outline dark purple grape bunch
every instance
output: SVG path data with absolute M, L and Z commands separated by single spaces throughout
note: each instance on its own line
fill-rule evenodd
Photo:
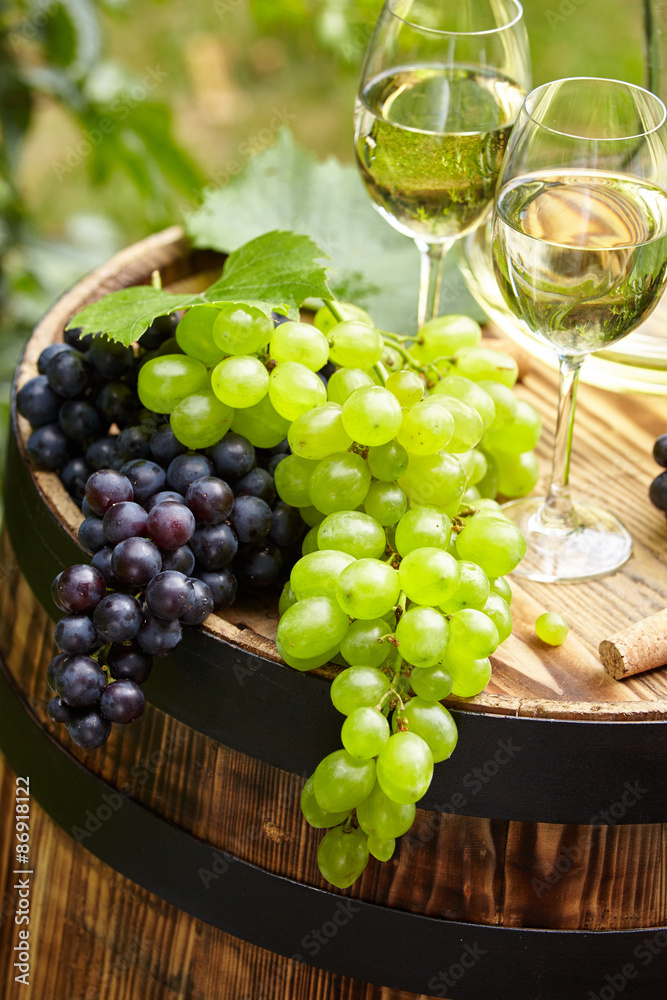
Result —
M 652 504 L 658 509 L 667 514 L 667 471 L 663 471 L 651 483 L 649 491 L 649 497 Z M 653 456 L 657 464 L 667 470 L 667 438 L 667 434 L 663 434 L 656 440 L 653 450 Z

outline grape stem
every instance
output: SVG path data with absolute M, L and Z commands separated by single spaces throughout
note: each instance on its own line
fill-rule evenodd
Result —
M 152 271 L 151 278 L 151 287 L 158 290 L 162 290 L 162 281 L 160 271 L 156 269 Z
M 386 346 L 391 348 L 398 352 L 405 361 L 413 368 L 417 370 L 423 370 L 414 357 L 398 342 L 384 335 L 383 338 Z
M 338 322 L 342 322 L 344 321 L 343 317 L 332 300 L 324 300 L 324 304 L 329 310 L 337 321 Z
M 405 613 L 407 604 L 407 596 L 405 592 L 401 591 L 399 597 L 397 605 L 395 609 L 396 621 L 397 625 L 403 614 Z
M 381 362 L 377 362 L 373 367 L 373 369 L 381 380 L 383 386 L 385 386 L 388 378 L 388 373 L 385 367 Z

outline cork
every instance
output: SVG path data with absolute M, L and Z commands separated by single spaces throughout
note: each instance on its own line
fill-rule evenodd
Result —
M 599 646 L 600 659 L 607 673 L 615 679 L 622 680 L 632 676 L 667 664 L 667 609 L 662 611 L 623 630 L 602 641 Z

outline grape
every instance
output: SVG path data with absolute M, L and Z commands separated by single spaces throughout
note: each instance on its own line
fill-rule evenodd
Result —
M 433 361 L 440 357 L 450 357 L 458 350 L 465 347 L 474 347 L 478 345 L 481 339 L 481 328 L 474 320 L 466 316 L 453 314 L 432 319 L 423 325 L 420 331 L 418 340 L 412 350 L 418 359 L 425 362 Z
M 195 556 L 190 546 L 184 545 L 174 550 L 162 552 L 162 571 L 174 571 L 182 573 L 187 576 L 191 575 L 195 567 Z
M 69 661 L 70 656 L 61 652 L 51 660 L 48 667 L 46 676 L 49 687 L 55 692 L 56 690 L 56 679 L 59 671 L 62 666 Z
M 667 434 L 662 434 L 655 442 L 652 453 L 654 459 L 658 465 L 667 468 Z
M 499 639 L 500 643 L 504 642 L 511 635 L 512 629 L 512 616 L 509 607 L 502 597 L 495 594 L 490 594 L 486 602 L 481 610 L 494 622 L 498 631 Z
M 72 718 L 72 711 L 62 699 L 58 696 L 54 696 L 49 702 L 47 706 L 47 713 L 52 721 L 66 724 L 70 722 Z
M 423 399 L 424 391 L 424 383 L 420 377 L 414 372 L 407 370 L 400 370 L 391 373 L 388 378 L 386 383 L 386 387 L 397 399 L 402 407 L 412 407 Z
M 507 455 L 497 451 L 496 456 L 498 468 L 498 491 L 507 497 L 515 498 L 525 496 L 533 490 L 537 484 L 540 474 L 539 464 L 535 452 L 527 452 L 517 455 Z
M 334 646 L 338 647 L 343 640 L 349 627 L 349 619 L 333 599 L 322 597 L 312 597 L 301 601 L 289 608 L 278 625 L 277 636 L 285 650 L 294 656 L 302 658 L 318 656 Z
M 466 475 L 467 488 L 466 493 L 486 476 L 488 469 L 488 462 L 486 456 L 480 451 L 476 449 L 472 449 L 466 452 L 460 453 L 457 456 L 463 467 Z M 463 500 L 467 499 L 464 494 Z M 480 497 L 474 497 L 473 493 L 474 500 Z
M 184 496 L 192 483 L 203 476 L 211 476 L 213 470 L 211 461 L 205 456 L 200 454 L 186 453 L 174 458 L 167 469 L 167 483 L 170 489 Z M 213 460 L 216 461 L 216 454 L 224 441 L 217 446 L 213 453 Z M 216 466 L 217 475 L 222 475 L 220 471 Z
M 126 462 L 136 459 L 146 459 L 151 457 L 152 453 L 150 446 L 151 430 L 145 430 L 139 426 L 126 427 L 121 433 L 118 439 L 117 446 L 117 450 L 121 459 Z
M 112 573 L 111 563 L 113 548 L 106 546 L 93 555 L 91 561 L 91 565 L 101 573 L 105 581 L 106 587 L 115 588 L 121 586 L 119 582 Z
M 86 451 L 85 456 L 87 464 L 95 471 L 107 468 L 118 468 L 121 463 L 116 447 L 118 435 L 100 439 L 92 443 Z
M 392 482 L 404 474 L 408 466 L 408 454 L 403 446 L 394 440 L 382 445 L 369 449 L 367 457 L 368 466 L 373 476 L 382 481 Z
M 141 606 L 135 598 L 129 595 L 120 593 L 110 593 L 102 599 L 95 609 L 93 616 L 93 621 L 98 634 L 105 643 L 121 643 L 135 638 L 142 623 L 142 615 Z
M 111 566 L 114 576 L 123 584 L 127 586 L 141 586 L 148 583 L 161 570 L 162 562 L 159 550 L 152 542 L 142 538 L 130 538 L 121 542 L 114 548 L 111 560 Z M 163 508 L 157 507 L 155 511 Z
M 65 462 L 69 453 L 70 445 L 68 438 L 58 424 L 45 424 L 32 432 L 26 444 L 26 449 L 29 457 L 39 468 L 53 471 L 61 467 Z
M 342 405 L 356 388 L 373 385 L 373 379 L 360 368 L 339 368 L 329 379 L 327 387 L 327 396 L 330 402 Z
M 303 556 L 305 556 L 315 552 L 318 550 L 318 535 L 317 526 L 308 531 L 303 540 L 301 550 Z
M 132 485 L 134 498 L 138 502 L 142 504 L 150 497 L 164 489 L 167 481 L 167 476 L 163 468 L 155 462 L 145 459 L 137 459 L 125 464 L 122 468 L 122 472 L 126 475 Z
M 515 419 L 519 401 L 509 387 L 499 382 L 490 380 L 482 380 L 477 383 L 493 400 L 495 408 L 495 416 L 488 428 L 492 431 L 505 426 Z
M 153 433 L 150 439 L 150 445 L 152 454 L 155 461 L 166 468 L 177 456 L 184 453 L 186 449 L 176 438 L 169 424 L 165 424 Z
M 371 760 L 361 760 L 354 757 L 345 750 L 341 749 L 330 754 L 319 763 L 313 775 L 313 789 L 318 805 L 328 812 L 339 812 L 353 809 L 369 795 L 375 782 L 375 762 Z
M 496 408 L 493 397 L 479 384 L 469 379 L 456 375 L 450 375 L 437 383 L 433 390 L 433 394 L 455 397 L 469 405 L 478 412 L 485 428 L 489 427 L 496 418 Z
M 304 524 L 298 510 L 279 500 L 272 508 L 272 523 L 268 538 L 280 547 L 287 547 L 297 543 L 304 533 Z
M 144 621 L 137 635 L 137 642 L 144 652 L 152 656 L 168 655 L 180 642 L 182 637 L 182 628 L 179 621 L 160 621 L 149 612 L 144 612 Z
M 329 354 L 329 347 L 325 336 L 317 328 L 305 323 L 289 321 L 278 325 L 274 330 L 269 345 L 269 354 L 277 363 L 292 362 L 297 362 L 305 366 L 314 372 L 319 371 L 327 362 Z
M 336 597 L 341 608 L 352 618 L 373 619 L 381 617 L 396 606 L 400 592 L 399 573 L 388 564 L 375 559 L 362 558 L 354 562 L 344 569 L 338 578 L 336 589 Z
M 381 386 L 371 386 L 355 389 L 343 404 L 343 425 L 346 433 L 357 443 L 368 446 L 377 446 L 385 444 L 392 440 L 400 430 L 403 418 L 401 406 L 393 394 Z
M 114 545 L 130 537 L 143 536 L 147 534 L 147 515 L 146 510 L 134 501 L 123 501 L 112 506 L 108 509 L 100 523 L 103 528 L 104 544 L 110 543 Z
M 410 454 L 425 455 L 432 455 L 449 444 L 454 433 L 455 423 L 453 416 L 432 397 L 405 410 L 402 425 L 396 436 L 397 440 Z
M 90 473 L 88 466 L 83 458 L 79 457 L 69 460 L 60 473 L 60 479 L 65 488 L 70 495 L 79 502 L 82 500 L 85 494 L 85 485 Z
M 513 522 L 497 517 L 478 517 L 471 518 L 457 537 L 456 544 L 460 558 L 477 563 L 490 578 L 507 575 L 519 565 L 526 552 L 526 541 L 521 531 Z
M 463 650 L 469 658 L 477 659 L 490 656 L 495 650 L 499 644 L 499 635 L 496 626 L 490 617 L 478 610 L 466 608 L 454 613 L 449 620 L 450 636 L 450 644 L 453 648 Z
M 327 812 L 318 805 L 313 788 L 313 780 L 312 775 L 306 782 L 301 794 L 300 800 L 301 810 L 304 817 L 311 826 L 317 829 L 331 828 L 346 820 L 350 810 L 333 813 Z
M 415 805 L 411 803 L 405 804 L 400 804 L 387 797 L 377 782 L 370 794 L 357 808 L 357 818 L 362 829 L 369 835 L 384 840 L 394 839 L 408 832 L 414 821 L 416 813 Z
M 408 804 L 416 802 L 424 795 L 430 784 L 433 773 L 433 758 L 427 743 L 417 734 L 409 732 L 400 732 L 391 736 L 377 760 L 377 781 L 387 797 L 400 804 Z
M 58 601 L 61 607 L 71 613 L 91 613 L 106 594 L 106 582 L 103 575 L 95 567 L 84 564 L 79 564 L 70 567 L 63 571 L 59 576 L 56 589 Z
M 176 327 L 178 323 L 178 315 L 173 314 L 157 317 L 145 331 L 139 339 L 139 344 L 147 350 L 150 351 L 158 349 L 164 341 L 173 338 L 175 334 Z
M 344 748 L 353 757 L 367 759 L 377 756 L 382 750 L 388 741 L 390 734 L 389 725 L 386 718 L 378 711 L 372 708 L 362 707 L 353 711 L 345 720 L 342 727 L 341 735 Z
M 518 376 L 518 366 L 513 357 L 497 350 L 480 347 L 463 347 L 455 352 L 457 373 L 474 381 L 486 380 L 498 382 L 510 388 L 516 383 Z
M 649 498 L 651 503 L 659 510 L 667 512 L 667 472 L 663 472 L 653 479 L 649 488 Z
M 146 591 L 146 603 L 149 610 L 156 618 L 162 621 L 174 621 L 181 618 L 191 609 L 194 599 L 194 589 L 190 579 L 183 574 L 173 571 L 163 571 L 156 575 L 148 584 Z
M 101 335 L 93 337 L 86 355 L 87 359 L 106 380 L 116 379 L 128 373 L 132 369 L 134 362 L 134 355 L 131 347 L 121 344 Z
M 452 691 L 453 682 L 450 674 L 439 664 L 428 668 L 416 667 L 412 670 L 410 677 L 410 683 L 416 695 L 428 701 L 439 701 L 449 696 Z
M 515 413 L 511 422 L 507 422 L 498 428 L 491 428 L 485 432 L 483 445 L 491 450 L 504 452 L 513 455 L 532 450 L 537 446 L 541 432 L 541 419 L 536 410 L 526 402 L 519 400 L 516 405 Z
M 209 367 L 213 367 L 222 359 L 224 352 L 213 342 L 213 326 L 219 315 L 218 309 L 212 305 L 204 304 L 192 307 L 187 311 L 176 327 L 175 335 L 177 343 L 184 353 L 197 359 Z
M 335 600 L 336 590 L 336 583 L 341 572 L 349 565 L 355 561 L 353 557 L 341 551 L 333 550 L 318 550 L 302 558 L 297 562 L 292 570 L 290 578 L 290 585 L 298 600 L 310 597 L 327 597 Z
M 91 620 L 87 615 L 79 614 L 71 614 L 59 620 L 55 627 L 54 637 L 56 645 L 62 652 L 73 655 L 90 652 L 97 645 L 97 633 Z
M 153 507 L 147 517 L 146 532 L 151 539 L 160 549 L 172 551 L 188 543 L 194 535 L 196 524 L 194 514 L 185 504 L 171 501 L 165 501 Z
M 185 502 L 198 522 L 213 525 L 223 522 L 230 514 L 234 504 L 234 497 L 231 489 L 224 480 L 209 476 L 199 478 L 188 486 L 185 496 Z
M 135 641 L 125 645 L 112 645 L 109 650 L 106 661 L 110 673 L 113 678 L 131 680 L 138 684 L 143 684 L 149 677 L 152 667 L 152 658 L 144 652 Z
M 452 516 L 457 512 L 460 500 L 466 487 L 466 477 L 464 468 L 455 456 L 445 452 L 439 452 L 431 456 L 410 455 L 407 472 L 397 481 L 413 504 L 426 505 L 437 504 L 438 508 Z
M 400 555 L 404 557 L 414 550 L 426 547 L 446 549 L 451 535 L 451 523 L 447 515 L 435 507 L 428 506 L 412 507 L 405 513 L 396 526 L 395 539 L 395 546 Z
M 239 540 L 245 543 L 250 543 L 259 541 L 267 536 L 271 528 L 272 518 L 270 507 L 261 499 L 251 496 L 242 496 L 236 498 L 230 518 L 231 523 Z
M 275 470 L 275 485 L 279 496 L 287 503 L 293 506 L 303 507 L 310 504 L 309 484 L 313 471 L 318 465 L 314 462 L 296 455 L 287 455 Z
M 393 483 L 378 481 L 372 483 L 364 500 L 364 506 L 365 512 L 383 526 L 390 526 L 395 524 L 405 513 L 407 509 L 407 498 L 399 486 Z
M 171 412 L 170 421 L 171 427 L 176 438 L 189 449 L 206 448 L 216 444 L 230 428 L 235 412 L 231 407 L 220 401 L 212 390 L 203 390 L 198 393 L 187 396 L 176 405 Z
M 512 591 L 510 585 L 504 577 L 499 577 L 490 580 L 490 591 L 501 597 L 506 603 L 509 608 L 512 601 Z
M 67 351 L 71 350 L 73 345 L 66 343 L 55 343 L 49 345 L 40 352 L 37 363 L 37 368 L 39 375 L 45 375 L 46 366 L 51 358 L 62 351 Z M 68 331 L 64 331 L 66 340 Z M 82 352 L 85 349 L 81 348 Z
M 438 605 L 451 598 L 456 592 L 460 583 L 460 570 L 457 561 L 450 555 L 441 549 L 433 547 L 423 547 L 412 551 L 403 558 L 399 568 L 400 584 L 410 600 L 422 605 Z
M 100 470 L 91 475 L 86 484 L 85 496 L 94 513 L 102 517 L 112 505 L 120 502 L 133 500 L 134 494 L 132 484 L 128 478 L 120 473 L 113 470 Z
M 302 458 L 318 461 L 335 452 L 347 450 L 353 442 L 345 430 L 343 424 L 342 407 L 333 403 L 328 403 L 304 414 L 294 421 L 288 431 L 288 441 L 292 452 Z
M 436 702 L 430 701 L 418 697 L 410 700 L 405 706 L 399 717 L 407 722 L 409 732 L 414 733 L 422 738 L 427 744 L 431 752 L 435 764 L 450 757 L 456 746 L 458 738 L 458 733 L 456 725 L 451 715 L 445 707 Z M 394 723 L 399 723 L 395 714 Z
M 338 652 L 338 646 L 333 646 L 321 653 L 315 656 L 301 657 L 294 656 L 290 650 L 284 648 L 281 643 L 279 638 L 276 638 L 276 645 L 277 651 L 286 663 L 293 668 L 302 672 L 313 670 L 322 666 L 330 661 Z
M 233 604 L 236 598 L 237 588 L 236 579 L 230 570 L 226 568 L 215 571 L 197 571 L 197 577 L 208 586 L 213 596 L 214 608 L 216 611 L 223 610 Z
M 360 876 L 367 866 L 369 854 L 366 838 L 359 830 L 345 830 L 340 825 L 324 834 L 318 850 L 318 867 L 324 879 L 338 888 L 344 889 L 352 885 Z
M 387 658 L 390 646 L 383 641 L 384 637 L 391 634 L 392 630 L 388 623 L 382 618 L 355 621 L 351 624 L 346 636 L 341 645 L 341 652 L 345 660 L 352 665 L 379 667 Z
M 204 364 L 194 358 L 178 354 L 171 354 L 156 357 L 146 362 L 139 371 L 137 391 L 142 405 L 155 413 L 170 413 L 183 400 L 193 394 L 207 389 L 210 384 L 210 378 Z
M 105 675 L 96 661 L 85 655 L 71 656 L 59 669 L 56 678 L 56 693 L 70 706 L 76 708 L 88 706 L 96 702 L 105 686 Z
M 297 602 L 298 598 L 292 589 L 289 580 L 284 585 L 279 601 L 278 607 L 279 615 L 282 616 L 288 608 Z
M 209 586 L 202 580 L 196 578 L 192 578 L 188 581 L 192 587 L 192 602 L 190 607 L 185 613 L 180 616 L 180 620 L 185 624 L 192 625 L 198 625 L 204 622 L 214 609 L 214 596 Z
M 372 856 L 381 861 L 385 862 L 390 860 L 394 853 L 395 849 L 395 838 L 382 840 L 374 835 L 370 835 L 367 841 L 369 852 Z
M 373 327 L 373 321 L 369 313 L 361 307 L 350 303 L 342 302 L 336 302 L 336 310 L 343 320 L 354 320 Z M 325 305 L 318 310 L 314 318 L 314 326 L 326 335 L 335 325 L 340 322 L 334 315 L 330 308 Z
M 105 688 L 100 698 L 100 710 L 103 717 L 114 723 L 127 724 L 138 718 L 143 712 L 145 704 L 145 697 L 139 686 L 131 680 L 124 679 L 111 682 Z
M 248 305 L 239 306 L 233 303 L 223 303 L 217 307 L 219 315 L 213 326 L 213 338 L 216 345 L 224 354 L 236 355 L 240 356 L 253 354 L 268 345 L 273 329 L 272 321 L 258 309 Z
M 45 366 L 45 374 L 49 385 L 53 392 L 62 397 L 74 398 L 80 395 L 89 385 L 91 374 L 90 366 L 83 354 L 76 350 L 63 350 L 52 355 Z
M 219 400 L 233 408 L 243 408 L 257 404 L 265 397 L 269 389 L 269 373 L 259 359 L 254 356 L 233 356 L 220 361 L 211 374 L 211 383 L 213 391 Z
M 18 392 L 16 398 L 17 411 L 34 427 L 52 423 L 57 419 L 62 402 L 62 398 L 57 395 L 50 386 L 45 375 L 39 375 L 26 382 Z
M 335 708 L 344 715 L 348 715 L 357 709 L 363 707 L 374 708 L 378 706 L 390 689 L 390 682 L 388 677 L 378 669 L 363 665 L 346 668 L 334 678 L 331 687 L 331 699 Z
M 139 405 L 139 401 L 135 391 L 130 385 L 121 381 L 113 381 L 103 386 L 96 401 L 96 405 L 99 411 L 105 416 L 109 423 L 115 423 L 122 428 L 131 424 L 135 418 Z
M 266 502 L 267 504 L 272 505 L 276 498 L 276 491 L 273 478 L 267 470 L 262 468 L 256 468 L 252 470 L 237 483 L 235 490 L 237 496 L 253 496 Z
M 452 694 L 458 697 L 466 698 L 473 697 L 481 693 L 488 684 L 491 677 L 492 670 L 490 660 L 486 658 L 474 659 L 456 646 L 451 646 L 446 652 L 443 658 L 442 665 L 452 677 Z
M 151 512 L 154 507 L 166 502 L 174 502 L 183 504 L 186 501 L 183 495 L 172 490 L 165 490 L 154 494 L 145 501 L 143 506 L 147 514 Z
M 371 368 L 380 361 L 384 348 L 384 343 L 381 335 L 378 330 L 366 323 L 353 320 L 347 320 L 337 324 L 328 331 L 330 347 L 329 354 L 331 360 L 341 367 L 347 367 L 365 369 Z
M 440 406 L 451 414 L 454 422 L 453 433 L 447 445 L 448 451 L 455 454 L 466 452 L 475 447 L 480 441 L 484 432 L 484 427 L 481 416 L 472 406 L 456 397 L 441 394 L 430 397 L 432 403 Z
M 78 540 L 80 545 L 88 552 L 92 554 L 98 551 L 108 543 L 104 532 L 102 520 L 94 516 L 83 519 L 78 531 Z
M 386 546 L 386 535 L 381 525 L 367 514 L 353 511 L 339 511 L 327 516 L 318 527 L 316 537 L 320 549 L 335 549 L 345 552 L 357 558 L 378 558 L 384 553 Z
M 326 515 L 339 511 L 353 510 L 361 504 L 366 496 L 371 482 L 371 475 L 363 458 L 357 454 L 346 452 L 337 452 L 320 461 L 313 471 L 309 483 L 309 495 L 311 504 Z
M 269 397 L 277 413 L 291 422 L 310 409 L 324 404 L 327 399 L 327 392 L 322 382 L 314 372 L 304 365 L 294 362 L 287 362 L 276 366 L 270 374 Z
M 551 612 L 542 613 L 536 620 L 535 625 L 535 631 L 539 639 L 548 644 L 554 646 L 560 646 L 565 640 L 569 631 L 569 627 L 566 620 L 559 614 Z
M 224 522 L 217 525 L 204 525 L 197 528 L 191 540 L 190 545 L 198 564 L 206 570 L 221 570 L 228 566 L 232 561 L 238 550 L 238 542 L 235 532 L 229 524 Z
M 244 583 L 254 587 L 267 586 L 276 582 L 282 570 L 283 560 L 280 548 L 268 541 L 256 543 L 243 551 L 237 567 L 237 576 L 240 583 Z
M 82 713 L 73 716 L 67 726 L 70 737 L 77 746 L 86 749 L 96 749 L 103 745 L 109 737 L 111 730 L 111 723 L 102 717 L 96 709 L 92 708 Z
M 473 608 L 479 610 L 483 610 L 490 593 L 490 584 L 487 576 L 479 566 L 471 561 L 459 560 L 460 580 L 459 587 L 453 595 L 445 601 L 439 602 L 442 610 L 447 614 L 452 614 L 464 608 Z
M 447 644 L 448 628 L 445 618 L 437 611 L 430 607 L 412 607 L 402 615 L 396 627 L 396 636 L 400 653 L 406 661 L 416 667 L 431 667 L 436 665 L 444 653 Z
M 290 427 L 289 421 L 277 412 L 267 394 L 258 404 L 235 411 L 232 427 L 236 433 L 244 436 L 257 447 L 266 448 L 271 448 L 280 443 L 287 433 Z

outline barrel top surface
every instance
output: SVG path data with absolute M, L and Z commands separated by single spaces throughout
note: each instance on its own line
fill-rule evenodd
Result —
M 667 718 L 667 668 L 654 670 L 622 682 L 611 679 L 599 664 L 599 641 L 667 607 L 667 519 L 648 502 L 648 486 L 659 470 L 651 455 L 654 439 L 667 430 L 663 399 L 641 395 L 618 395 L 585 385 L 580 388 L 571 471 L 572 490 L 578 499 L 597 501 L 622 519 L 633 537 L 633 556 L 620 571 L 602 579 L 574 585 L 547 585 L 512 578 L 514 632 L 495 654 L 492 680 L 484 693 L 473 699 L 449 699 L 452 706 L 474 712 L 583 721 L 646 721 Z M 115 289 L 149 281 L 152 270 L 159 269 L 169 290 L 201 290 L 219 273 L 221 258 L 190 250 L 179 227 L 173 227 L 122 251 L 66 293 L 40 322 L 27 346 L 17 377 L 17 387 L 35 375 L 37 358 L 46 345 L 61 338 L 68 320 L 87 303 Z M 207 620 L 205 631 L 283 666 L 273 643 L 278 621 L 277 602 L 260 593 Z M 539 411 L 545 425 L 538 449 L 542 489 L 548 481 L 558 391 L 556 371 L 535 361 L 516 391 Z M 31 472 L 44 501 L 74 538 L 83 516 L 54 473 Z M 561 647 L 549 647 L 536 638 L 533 622 L 545 610 L 561 612 L 570 624 L 569 636 Z M 30 427 L 18 417 L 18 438 L 22 451 Z

